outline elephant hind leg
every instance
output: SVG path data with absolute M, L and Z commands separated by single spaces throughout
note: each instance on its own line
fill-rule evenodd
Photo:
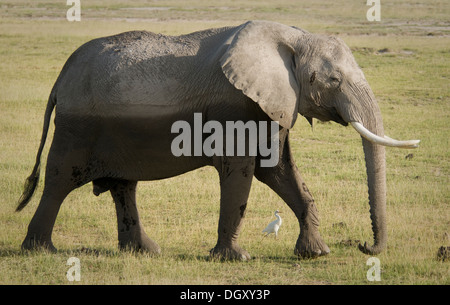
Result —
M 28 250 L 46 249 L 56 253 L 56 249 L 53 245 L 51 238 L 53 229 L 60 207 L 64 200 L 71 191 L 78 187 L 79 181 L 74 178 L 70 170 L 71 164 L 66 157 L 53 149 L 51 149 L 49 155 L 46 169 L 44 190 L 37 209 L 29 225 L 27 234 L 22 244 L 22 249 Z
M 119 248 L 122 250 L 143 251 L 155 254 L 159 254 L 161 250 L 157 244 L 147 236 L 141 224 L 136 204 L 136 191 L 137 181 L 116 180 L 113 184 L 111 179 L 108 183 L 113 186 L 109 189 L 114 200 L 117 214 L 118 232 Z
M 46 185 L 38 207 L 29 225 L 27 234 L 22 244 L 22 250 L 35 250 L 44 249 L 55 253 L 57 250 L 53 245 L 51 237 L 55 221 L 61 205 L 63 201 L 70 191 L 63 191 L 60 189 L 55 192 L 55 186 L 48 186 Z

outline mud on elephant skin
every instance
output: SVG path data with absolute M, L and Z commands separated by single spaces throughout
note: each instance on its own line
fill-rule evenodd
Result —
M 55 130 L 46 165 L 45 185 L 39 205 L 30 223 L 22 247 L 26 249 L 45 248 L 55 250 L 51 238 L 54 225 L 61 203 L 72 190 L 92 181 L 95 196 L 109 190 L 115 203 L 117 213 L 119 248 L 159 253 L 160 247 L 146 235 L 139 217 L 135 196 L 137 181 L 169 178 L 205 166 L 215 166 L 220 178 L 221 197 L 217 243 L 210 255 L 231 259 L 249 259 L 250 255 L 238 245 L 237 240 L 243 219 L 253 176 L 266 184 L 286 202 L 298 219 L 300 231 L 294 252 L 301 257 L 315 257 L 329 253 L 329 249 L 320 236 L 318 214 L 313 198 L 305 184 L 294 161 L 289 144 L 289 129 L 293 127 L 299 113 L 311 122 L 312 118 L 346 125 L 350 123 L 361 134 L 367 170 L 370 211 L 374 236 L 374 246 L 366 244 L 359 248 L 365 253 L 376 254 L 384 249 L 387 241 L 386 212 L 385 146 L 417 147 L 418 141 L 396 141 L 384 136 L 381 114 L 374 95 L 348 47 L 337 38 L 313 34 L 298 28 L 267 21 L 251 21 L 239 26 L 205 30 L 181 36 L 168 36 L 142 31 L 134 31 L 92 40 L 80 47 L 69 57 L 51 91 L 44 117 L 44 128 L 34 167 L 16 210 L 22 210 L 31 199 L 39 179 L 41 156 L 45 143 L 52 113 L 55 109 Z M 173 122 L 185 121 L 191 124 L 195 113 L 208 120 L 223 124 L 230 121 L 279 123 L 278 143 L 279 147 L 278 163 L 271 167 L 261 167 L 262 154 L 250 155 L 248 149 L 244 155 L 223 154 L 174 156 L 170 148 L 175 136 L 171 131 Z M 270 141 L 271 133 L 264 137 L 259 129 L 257 142 Z M 223 139 L 223 150 L 226 151 L 227 140 Z M 246 137 L 246 146 L 253 139 Z

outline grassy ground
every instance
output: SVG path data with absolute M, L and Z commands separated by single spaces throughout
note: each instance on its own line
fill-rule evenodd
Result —
M 321 233 L 332 252 L 325 258 L 298 261 L 293 252 L 299 229 L 295 216 L 272 191 L 255 180 L 250 196 L 240 243 L 254 258 L 249 262 L 218 262 L 208 260 L 208 252 L 216 242 L 219 192 L 217 175 L 212 168 L 204 168 L 169 180 L 139 183 L 138 198 L 142 220 L 148 233 L 162 247 L 162 256 L 155 257 L 118 252 L 115 213 L 111 197 L 106 193 L 98 197 L 93 196 L 90 184 L 72 192 L 63 204 L 55 226 L 53 241 L 59 250 L 58 254 L 20 252 L 20 245 L 42 192 L 42 180 L 33 200 L 22 213 L 14 212 L 25 179 L 31 171 L 40 138 L 44 110 L 49 92 L 65 60 L 79 45 L 93 38 L 134 29 L 142 29 L 169 34 L 178 34 L 211 27 L 238 24 L 250 19 L 272 20 L 301 27 L 313 32 L 337 35 L 349 44 L 378 98 L 384 118 L 386 133 L 392 137 L 404 139 L 417 138 L 422 140 L 421 147 L 413 151 L 387 149 L 388 221 L 388 250 L 380 254 L 381 284 L 450 284 L 450 263 L 437 260 L 436 255 L 439 246 L 450 246 L 450 190 L 449 116 L 450 44 L 450 5 L 445 1 L 382 1 L 381 22 L 370 23 L 365 18 L 368 7 L 361 1 L 142 1 L 82 1 L 82 22 L 69 23 L 65 18 L 67 1 L 12 1 L 0 1 L 0 284 L 66 284 L 67 258 L 74 256 L 81 260 L 82 284 L 367 284 L 367 256 L 356 250 L 356 241 L 372 240 L 363 154 L 358 135 L 350 129 L 333 124 L 315 124 L 314 130 L 300 117 L 291 135 L 296 161 L 318 205 L 321 222 Z M 261 238 L 261 231 L 272 218 L 274 209 L 282 210 L 284 223 L 279 232 L 279 239 Z

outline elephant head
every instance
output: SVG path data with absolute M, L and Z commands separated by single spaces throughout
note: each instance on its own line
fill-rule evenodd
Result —
M 383 124 L 380 110 L 373 93 L 349 48 L 338 38 L 312 34 L 297 28 L 269 22 L 255 21 L 244 24 L 238 33 L 230 42 L 227 50 L 221 59 L 222 70 L 232 84 L 259 105 L 264 112 L 283 127 L 290 129 L 294 125 L 298 112 L 312 122 L 312 117 L 324 121 L 334 121 L 345 126 L 349 123 L 359 132 L 362 137 L 367 172 L 370 212 L 374 237 L 374 245 L 358 245 L 361 251 L 368 254 L 377 254 L 385 248 L 387 240 L 386 219 L 386 193 L 385 146 L 394 146 L 408 148 L 414 148 L 418 146 L 419 141 L 397 141 L 384 136 Z

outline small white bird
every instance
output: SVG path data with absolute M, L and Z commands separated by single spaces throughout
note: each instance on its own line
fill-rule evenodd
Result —
M 277 210 L 275 212 L 275 216 L 277 219 L 269 223 L 266 228 L 261 232 L 265 233 L 263 232 L 267 233 L 264 237 L 268 236 L 269 234 L 273 233 L 275 234 L 275 238 L 277 238 L 277 234 L 280 226 L 281 226 L 282 222 L 282 220 L 278 213 L 282 213 Z

